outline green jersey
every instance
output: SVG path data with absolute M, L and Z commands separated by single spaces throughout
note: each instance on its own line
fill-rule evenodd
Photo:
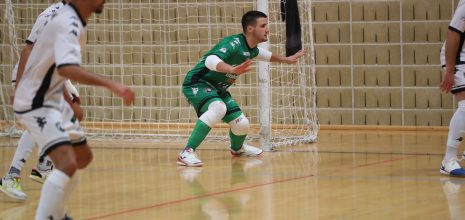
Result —
M 258 47 L 250 48 L 247 43 L 245 36 L 242 34 L 236 34 L 224 38 L 202 57 L 198 64 L 191 70 L 187 73 L 182 86 L 188 86 L 200 83 L 206 83 L 212 86 L 218 90 L 225 90 L 235 82 L 239 74 L 218 72 L 208 69 L 205 64 L 206 58 L 210 55 L 216 55 L 224 62 L 232 66 L 236 66 L 239 65 L 247 60 L 255 58 L 258 55 L 259 51 Z

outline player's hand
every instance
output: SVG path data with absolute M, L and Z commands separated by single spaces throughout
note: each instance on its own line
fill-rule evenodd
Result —
M 444 75 L 444 77 L 440 85 L 440 88 L 442 91 L 447 93 L 450 92 L 454 83 L 454 73 L 447 73 L 447 71 Z
M 71 95 L 72 97 L 71 96 L 72 99 L 73 104 L 74 103 L 81 104 L 80 97 L 72 93 Z
M 252 60 L 248 60 L 239 65 L 234 67 L 233 68 L 231 72 L 236 74 L 240 74 L 239 75 L 247 72 L 251 70 L 251 66 L 253 63 L 253 61 Z
M 287 64 L 292 64 L 296 63 L 299 59 L 301 57 L 304 55 L 305 55 L 306 51 L 303 49 L 301 49 L 301 50 L 292 55 L 288 57 L 286 57 L 285 62 Z
M 134 102 L 135 96 L 134 92 L 128 87 L 122 84 L 117 84 L 115 87 L 114 92 L 123 99 L 123 103 L 125 106 L 129 106 L 130 105 Z
M 78 103 L 73 103 L 71 106 L 72 109 L 74 113 L 74 115 L 78 121 L 82 121 L 83 119 L 83 111 L 81 107 Z

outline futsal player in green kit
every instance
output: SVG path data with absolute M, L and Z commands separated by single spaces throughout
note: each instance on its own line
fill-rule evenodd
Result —
M 265 49 L 257 47 L 259 43 L 267 41 L 269 32 L 268 21 L 266 14 L 258 11 L 249 11 L 243 15 L 242 20 L 243 33 L 225 37 L 201 58 L 200 62 L 191 70 L 187 74 L 183 83 L 183 93 L 189 102 L 194 108 L 199 118 L 189 139 L 184 150 L 180 152 L 177 163 L 184 166 L 202 166 L 203 162 L 196 155 L 195 150 L 201 143 L 215 124 L 221 121 L 230 124 L 230 150 L 232 155 L 239 156 L 243 155 L 250 156 L 258 156 L 262 154 L 263 150 L 246 144 L 244 144 L 249 128 L 249 122 L 234 99 L 227 90 L 236 80 L 240 75 L 250 71 L 253 59 L 261 61 L 277 62 L 291 64 L 296 63 L 305 52 L 302 50 L 289 57 L 285 57 L 274 55 L 269 51 Z

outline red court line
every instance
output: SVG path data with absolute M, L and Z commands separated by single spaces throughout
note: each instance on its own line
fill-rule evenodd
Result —
M 354 168 L 365 167 L 373 165 L 381 164 L 386 163 L 390 163 L 396 161 L 405 159 L 418 156 L 419 155 L 409 155 L 409 156 L 393 159 L 382 161 L 376 162 L 365 164 L 355 166 Z
M 241 191 L 260 187 L 270 185 L 286 182 L 303 179 L 308 178 L 316 176 L 312 174 L 313 175 L 308 175 L 275 181 L 243 187 L 230 189 L 218 192 L 208 193 L 203 195 L 197 196 L 189 197 L 182 199 L 161 203 L 148 206 L 121 211 L 99 216 L 88 218 L 86 220 L 102 219 L 116 216 L 150 209 L 155 208 L 176 204 L 182 203 L 188 201 L 209 197 L 224 194 Z M 411 155 L 409 156 L 387 160 L 359 165 L 349 168 L 351 169 L 370 166 L 375 165 L 386 163 L 390 163 L 395 161 L 402 160 L 408 158 L 415 157 L 418 155 Z
M 122 211 L 100 216 L 92 217 L 85 220 L 88 220 L 101 219 L 115 216 L 144 210 L 148 209 L 161 207 L 169 205 L 176 204 L 188 201 L 214 196 L 228 193 L 241 191 L 256 188 L 263 186 L 269 185 L 286 182 L 302 179 L 313 177 L 315 175 L 311 174 L 313 175 L 309 175 L 292 178 L 274 181 L 266 183 L 259 184 L 243 187 L 230 189 L 218 192 L 204 194 L 204 195 L 189 197 L 182 199 L 167 202 L 148 206 L 132 209 Z

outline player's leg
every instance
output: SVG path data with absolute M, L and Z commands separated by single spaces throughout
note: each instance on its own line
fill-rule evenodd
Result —
M 22 133 L 22 134 L 19 140 L 18 145 L 16 150 L 9 170 L 8 173 L 9 176 L 18 177 L 18 178 L 21 176 L 20 173 L 26 161 L 29 157 L 32 151 L 35 144 L 33 139 L 29 132 L 27 130 Z
M 242 112 L 237 103 L 231 96 L 228 91 L 227 93 L 223 95 L 223 100 L 226 104 L 227 110 L 224 119 L 222 120 L 230 125 L 229 135 L 230 137 L 230 151 L 232 155 L 237 156 L 245 155 L 246 156 L 258 156 L 262 154 L 263 150 L 259 148 L 254 147 L 244 143 L 250 127 L 249 121 Z
M 37 167 L 32 169 L 30 174 L 29 177 L 30 178 L 35 181 L 40 183 L 44 183 L 44 182 L 48 176 L 51 172 L 53 168 L 53 163 L 51 159 L 47 156 L 43 157 L 39 156 L 38 161 L 36 166 Z
M 186 166 L 202 166 L 203 162 L 199 159 L 195 153 L 196 148 L 201 144 L 210 131 L 213 126 L 223 118 L 226 112 L 226 107 L 222 100 L 219 97 L 216 91 L 207 85 L 199 84 L 192 87 L 183 87 L 183 93 L 195 109 L 199 118 L 196 123 L 192 133 L 189 138 L 184 150 L 180 154 L 178 158 L 178 164 Z
M 36 219 L 62 219 L 65 217 L 59 213 L 65 212 L 61 209 L 65 204 L 64 199 L 66 195 L 68 186 L 70 181 L 78 167 L 76 155 L 69 138 L 69 134 L 62 128 L 62 115 L 60 111 L 50 108 L 41 108 L 21 114 L 16 115 L 21 124 L 25 125 L 33 137 L 39 148 L 40 156 L 49 155 L 56 167 L 50 174 L 44 183 L 42 188 L 41 195 L 36 214 Z
M 465 171 L 458 162 L 457 157 L 457 149 L 461 141 L 462 141 L 465 130 L 465 91 L 461 91 L 460 87 L 461 88 L 465 86 L 465 79 L 463 70 L 458 70 L 457 74 L 455 74 L 455 84 L 451 92 L 455 94 L 455 96 L 458 101 L 458 106 L 452 117 L 450 121 L 448 137 L 446 147 L 446 152 L 443 160 L 441 165 L 440 172 L 447 175 L 456 176 L 461 176 L 465 177 Z
M 80 127 L 80 125 L 76 118 L 74 117 L 74 113 L 72 109 L 68 103 L 64 102 L 61 107 L 60 111 L 62 112 L 63 120 L 63 128 L 70 134 L 70 138 L 72 142 L 82 137 L 85 138 L 84 133 Z M 53 164 L 51 160 L 48 156 L 42 157 L 41 158 L 39 154 L 39 159 L 36 168 L 31 171 L 30 178 L 40 183 L 43 183 L 47 177 L 51 172 L 53 168 Z
M 3 177 L 0 181 L 0 190 L 9 196 L 15 199 L 22 200 L 26 200 L 27 196 L 22 190 L 20 183 L 20 179 L 21 177 L 20 173 L 26 161 L 29 157 L 35 144 L 32 137 L 28 131 L 24 131 L 20 138 L 19 142 L 12 161 L 7 175 Z
M 59 209 L 61 212 L 58 216 L 65 216 L 65 206 L 68 202 L 71 194 L 75 188 L 78 184 L 80 179 L 80 169 L 84 169 L 92 161 L 93 155 L 91 150 L 87 143 L 85 134 L 83 130 L 80 125 L 79 121 L 74 117 L 74 113 L 68 103 L 64 103 L 62 107 L 61 111 L 63 115 L 63 128 L 69 135 L 70 140 L 74 150 L 76 157 L 78 169 L 71 178 L 65 190 L 65 194 L 62 205 Z
M 92 152 L 86 141 L 79 143 L 74 143 L 72 144 L 74 152 L 76 159 L 77 169 L 74 174 L 70 179 L 68 183 L 68 184 L 64 190 L 64 195 L 62 201 L 62 202 L 57 210 L 58 214 L 58 216 L 65 216 L 66 214 L 66 205 L 69 201 L 71 195 L 74 190 L 78 184 L 80 180 L 80 170 L 86 168 L 91 161 L 92 161 L 93 155 L 92 157 Z
M 78 168 L 78 164 L 74 149 L 70 143 L 66 144 L 60 145 L 51 150 L 48 154 L 54 163 L 55 167 L 50 174 L 44 183 L 41 193 L 40 199 L 36 214 L 36 219 L 63 219 L 65 216 L 65 208 L 71 193 L 78 181 L 78 176 L 77 172 Z

